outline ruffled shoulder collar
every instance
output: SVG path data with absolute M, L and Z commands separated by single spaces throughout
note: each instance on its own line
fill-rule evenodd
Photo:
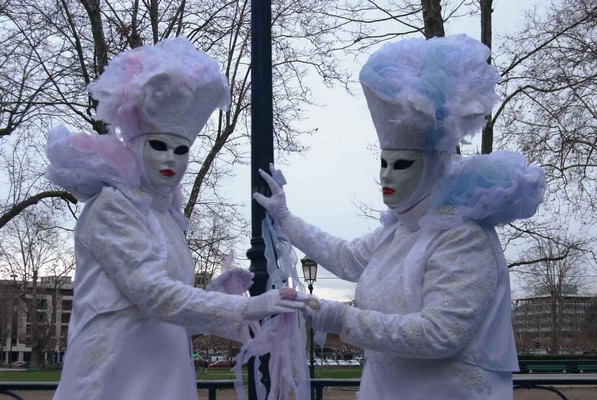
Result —
M 52 182 L 73 194 L 80 200 L 84 202 L 101 191 L 104 186 L 111 186 L 128 193 L 131 188 L 139 187 L 140 182 L 139 173 L 133 155 L 125 145 L 113 135 L 101 135 L 83 132 L 73 133 L 62 124 L 48 132 L 48 139 L 46 149 L 46 153 L 50 162 L 46 170 L 45 176 Z
M 534 164 L 528 164 L 522 154 L 509 151 L 497 151 L 490 154 L 456 159 L 451 165 L 445 176 L 434 186 L 432 193 L 432 203 L 430 213 L 423 217 L 420 222 L 421 226 L 427 229 L 445 229 L 462 224 L 465 219 L 471 219 L 484 224 L 495 226 L 506 224 L 518 219 L 525 219 L 533 216 L 544 199 L 545 183 L 544 169 Z
M 109 186 L 118 189 L 132 202 L 142 207 L 153 207 L 161 211 L 169 211 L 183 231 L 187 229 L 188 221 L 180 211 L 183 201 L 182 189 L 179 185 L 171 197 L 156 202 L 153 195 L 140 190 L 140 175 L 132 152 L 117 138 L 113 134 L 102 135 L 84 132 L 73 132 L 61 125 L 48 131 L 48 137 L 46 153 L 50 162 L 46 170 L 45 176 L 53 183 L 63 188 L 77 197 L 80 201 L 85 202 L 101 192 L 102 188 Z

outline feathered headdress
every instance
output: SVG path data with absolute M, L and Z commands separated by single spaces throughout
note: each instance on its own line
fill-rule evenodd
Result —
M 485 124 L 485 116 L 491 112 L 493 106 L 498 99 L 494 91 L 494 85 L 501 79 L 494 67 L 486 63 L 491 52 L 485 45 L 465 35 L 427 39 L 411 39 L 387 44 L 370 56 L 360 73 L 360 79 L 382 149 L 399 149 L 453 151 L 458 142 L 471 135 Z
M 225 76 L 220 72 L 218 63 L 202 51 L 196 49 L 188 39 L 180 37 L 164 40 L 154 45 L 147 45 L 121 53 L 111 61 L 98 79 L 90 84 L 88 88 L 91 94 L 99 102 L 95 118 L 108 123 L 112 133 L 119 132 L 126 142 L 143 133 L 170 133 L 185 137 L 192 143 L 212 113 L 216 108 L 227 109 L 230 101 L 229 87 Z

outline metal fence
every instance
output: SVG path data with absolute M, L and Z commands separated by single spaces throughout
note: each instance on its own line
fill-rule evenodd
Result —
M 514 390 L 525 389 L 529 389 L 544 390 L 552 392 L 559 396 L 563 400 L 567 400 L 567 397 L 556 387 L 563 386 L 570 387 L 597 386 L 597 376 L 576 374 L 564 376 L 560 375 L 556 376 L 543 376 L 519 375 L 515 374 L 513 378 Z M 26 397 L 21 397 L 13 392 L 34 391 L 55 391 L 57 387 L 57 382 L 0 382 L 0 395 L 4 395 L 16 400 L 26 400 Z M 312 379 L 311 383 L 314 394 L 316 400 L 324 400 L 324 389 L 331 387 L 358 387 L 360 383 L 360 379 Z M 210 381 L 197 381 L 197 388 L 208 390 L 208 400 L 217 400 L 217 391 L 225 389 L 234 389 L 234 380 L 212 380 Z

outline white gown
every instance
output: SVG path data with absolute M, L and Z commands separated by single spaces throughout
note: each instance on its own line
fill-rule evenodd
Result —
M 465 399 L 512 400 L 513 392 L 511 371 L 519 370 L 511 322 L 510 289 L 507 266 L 494 229 L 469 220 L 458 226 L 443 230 L 419 229 L 418 222 L 426 208 L 424 201 L 412 210 L 366 236 L 350 241 L 334 238 L 292 215 L 282 223 L 282 228 L 292 243 L 325 268 L 345 280 L 358 282 L 356 292 L 356 308 L 351 307 L 342 315 L 343 329 L 340 335 L 341 340 L 364 349 L 366 359 L 359 392 L 359 400 L 416 399 L 428 400 Z
M 69 326 L 67 351 L 61 379 L 54 400 L 80 399 L 91 400 L 132 400 L 197 399 L 196 378 L 192 360 L 190 334 L 209 332 L 235 339 L 239 339 L 246 325 L 241 323 L 248 298 L 204 291 L 192 287 L 194 280 L 194 265 L 183 233 L 181 219 L 169 210 L 171 198 L 155 198 L 138 190 L 125 193 L 110 187 L 104 187 L 101 193 L 88 201 L 78 221 L 75 233 L 75 245 L 77 265 L 72 315 Z

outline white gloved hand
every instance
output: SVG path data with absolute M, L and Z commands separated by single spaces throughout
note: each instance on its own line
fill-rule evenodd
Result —
M 308 300 L 304 300 L 307 306 L 304 310 L 304 315 L 312 319 L 312 325 L 313 329 L 329 333 L 340 333 L 342 329 L 343 325 L 342 317 L 344 312 L 348 306 L 336 301 L 318 299 L 314 296 L 310 296 Z
M 206 289 L 208 291 L 214 291 L 227 294 L 239 295 L 242 294 L 250 288 L 253 284 L 253 280 L 254 274 L 246 269 L 240 268 L 234 266 L 234 251 L 230 250 L 228 254 L 223 261 L 221 269 L 222 274 L 210 282 Z
M 270 171 L 271 175 L 260 169 L 259 172 L 268 185 L 272 193 L 271 197 L 267 197 L 260 193 L 253 193 L 253 197 L 260 205 L 264 207 L 267 211 L 278 223 L 282 223 L 290 214 L 288 207 L 287 208 L 285 193 L 282 186 L 286 181 L 280 171 L 276 169 L 271 163 L 270 165 Z
M 227 270 L 210 282 L 206 289 L 208 291 L 215 291 L 227 294 L 231 294 L 240 295 L 249 289 L 253 284 L 253 280 L 254 274 L 249 271 L 249 270 L 241 268 L 233 268 L 235 269 Z
M 271 315 L 285 313 L 293 312 L 296 310 L 304 310 L 305 304 L 300 301 L 282 299 L 278 290 L 270 290 L 265 293 L 255 297 L 250 297 L 245 314 L 245 320 L 260 320 Z

